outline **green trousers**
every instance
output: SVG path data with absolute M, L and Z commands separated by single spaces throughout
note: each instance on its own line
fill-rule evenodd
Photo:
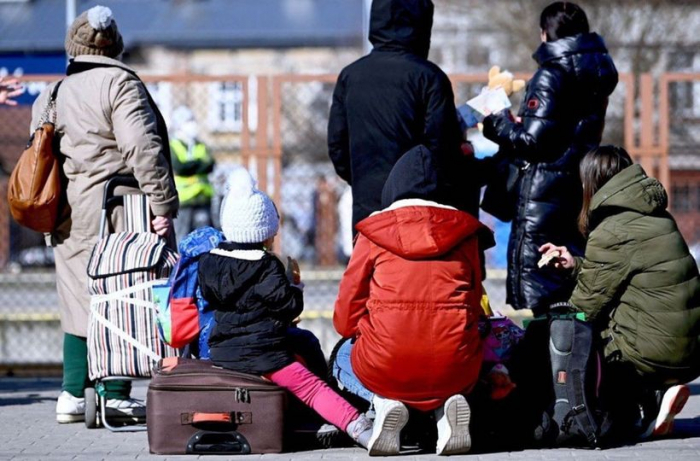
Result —
M 84 389 L 95 385 L 89 380 L 88 371 L 88 361 L 87 340 L 86 338 L 64 333 L 63 356 L 63 381 L 62 390 L 66 391 L 75 397 L 81 398 L 84 397 Z M 108 399 L 128 399 L 131 391 L 131 381 L 105 381 L 106 395 Z

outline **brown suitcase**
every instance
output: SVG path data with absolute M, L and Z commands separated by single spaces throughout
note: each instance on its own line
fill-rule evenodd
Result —
M 286 392 L 274 384 L 259 377 L 216 367 L 209 361 L 178 358 L 163 359 L 154 370 L 147 394 L 147 421 L 149 448 L 151 453 L 162 454 L 221 454 L 278 453 L 282 451 L 283 445 L 284 413 L 286 402 Z

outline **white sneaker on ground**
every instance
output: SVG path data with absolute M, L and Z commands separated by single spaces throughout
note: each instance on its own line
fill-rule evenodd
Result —
M 146 417 L 146 407 L 144 402 L 140 400 L 131 398 L 122 400 L 118 399 L 108 399 L 106 402 L 106 417 L 114 417 L 138 419 L 142 419 Z
M 56 406 L 56 419 L 58 423 L 72 423 L 85 421 L 85 399 L 76 397 L 66 391 L 62 391 L 58 398 Z
M 690 388 L 686 385 L 677 385 L 670 388 L 664 393 L 659 412 L 653 426 L 653 430 L 651 434 L 653 438 L 668 436 L 673 430 L 675 416 L 681 412 L 690 396 Z
M 382 398 L 375 395 L 373 402 L 376 414 L 374 422 L 372 435 L 369 440 L 367 447 L 369 456 L 379 456 L 398 455 L 400 451 L 400 435 L 401 431 L 408 421 L 409 414 L 408 410 L 404 404 L 398 401 Z
M 461 454 L 469 452 L 471 448 L 471 438 L 469 430 L 471 411 L 469 406 L 464 396 L 458 394 L 452 396 L 445 402 L 444 406 L 435 410 L 435 414 L 437 422 L 438 438 L 436 450 L 436 454 L 441 455 L 446 455 Z

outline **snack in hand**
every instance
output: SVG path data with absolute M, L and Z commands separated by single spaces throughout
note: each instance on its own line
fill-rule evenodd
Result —
M 295 285 L 299 285 L 301 281 L 300 274 L 300 270 L 298 262 L 292 257 L 287 257 L 287 262 L 286 275 L 288 279 L 291 283 Z
M 546 266 L 550 264 L 554 261 L 561 257 L 561 252 L 558 250 L 552 250 L 543 255 L 537 264 L 539 268 L 545 267 Z

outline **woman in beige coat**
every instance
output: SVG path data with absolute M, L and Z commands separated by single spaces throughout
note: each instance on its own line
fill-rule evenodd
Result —
M 51 237 L 55 250 L 57 286 L 64 337 L 64 366 L 63 391 L 59 397 L 56 410 L 58 423 L 84 420 L 84 388 L 89 384 L 86 341 L 89 305 L 87 266 L 91 251 L 98 239 L 101 203 L 105 181 L 117 174 L 131 174 L 138 180 L 140 190 L 148 196 L 153 216 L 152 226 L 156 233 L 165 236 L 172 231 L 172 218 L 178 209 L 178 201 L 169 161 L 170 156 L 159 129 L 157 109 L 150 106 L 144 86 L 131 69 L 116 59 L 123 50 L 122 38 L 108 8 L 95 7 L 76 18 L 66 37 L 66 49 L 71 61 L 56 98 L 57 122 L 61 151 L 64 157 L 63 170 L 68 181 L 66 190 L 69 212 Z M 132 417 L 144 415 L 142 403 L 129 398 L 130 383 L 107 382 L 107 415 Z M 37 126 L 54 86 L 50 85 L 39 97 L 33 107 L 32 128 Z M 122 221 L 115 215 L 117 231 Z

